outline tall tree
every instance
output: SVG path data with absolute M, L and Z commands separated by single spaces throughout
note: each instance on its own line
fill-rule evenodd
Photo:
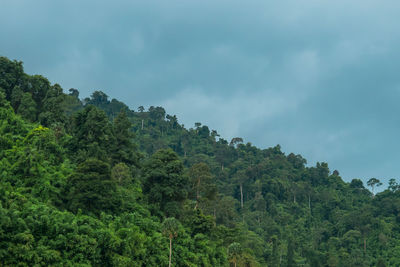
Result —
M 109 161 L 112 156 L 112 149 L 115 143 L 115 138 L 113 134 L 112 127 L 105 113 L 92 105 L 88 105 L 82 110 L 75 114 L 72 119 L 72 132 L 73 136 L 70 142 L 70 152 L 75 155 L 74 158 L 76 161 L 81 162 L 90 157 L 96 158 L 105 161 Z
M 375 187 L 379 187 L 381 184 L 382 186 L 382 184 L 379 179 L 375 178 L 372 178 L 367 181 L 367 185 L 371 187 L 373 196 L 374 196 L 374 189 Z
M 43 101 L 43 111 L 40 113 L 39 118 L 40 123 L 45 126 L 50 126 L 56 123 L 64 124 L 66 121 L 64 101 L 66 96 L 63 92 L 61 86 L 56 84 L 50 87 L 47 93 L 45 98 Z
M 242 252 L 242 248 L 240 244 L 240 243 L 235 242 L 231 244 L 230 244 L 228 248 L 228 255 L 230 262 L 234 264 L 234 267 L 236 267 L 239 260 L 241 256 Z
M 292 238 L 289 238 L 287 248 L 287 267 L 292 267 L 296 266 L 296 264 L 294 258 L 294 243 Z
M 36 120 L 37 108 L 35 101 L 32 98 L 31 94 L 29 93 L 24 93 L 22 97 L 20 105 L 19 105 L 17 113 L 21 115 L 24 119 L 26 119 L 31 122 L 33 122 Z
M 194 189 L 196 201 L 195 209 L 199 207 L 199 203 L 205 200 L 209 199 L 209 200 L 214 198 L 216 194 L 216 187 L 213 181 L 213 177 L 207 164 L 205 163 L 197 163 L 192 166 L 189 171 L 189 177 L 191 181 L 192 187 Z
M 134 135 L 131 129 L 132 125 L 127 116 L 125 111 L 121 111 L 114 120 L 113 124 L 113 128 L 115 139 L 115 145 L 113 151 L 113 160 L 115 163 L 119 162 L 123 162 L 129 165 L 135 165 L 137 168 L 139 165 L 139 156 L 136 145 L 133 143 L 133 139 Z
M 114 200 L 115 198 L 116 184 L 111 178 L 110 168 L 108 164 L 102 161 L 95 159 L 89 159 L 78 165 L 78 166 L 73 174 L 68 178 L 66 190 L 66 195 L 67 205 L 70 210 L 76 212 L 80 209 L 98 215 L 102 211 L 111 211 L 115 209 L 117 204 Z
M 162 224 L 162 230 L 163 234 L 169 238 L 169 267 L 173 266 L 172 265 L 172 242 L 173 238 L 177 237 L 180 224 L 179 223 L 175 218 L 171 217 L 170 218 L 166 218 Z
M 163 212 L 169 216 L 178 216 L 181 209 L 182 202 L 187 196 L 187 191 L 188 179 L 183 173 L 183 165 L 177 154 L 170 149 L 162 149 L 158 151 L 145 163 L 143 171 L 144 181 L 144 192 L 148 194 L 148 199 L 155 209 Z
M 239 186 L 240 194 L 240 198 L 241 208 L 243 208 L 244 204 L 244 196 L 243 187 L 244 183 L 248 180 L 248 177 L 246 173 L 246 170 L 242 169 L 239 169 L 241 170 L 237 171 L 233 178 L 236 184 L 237 183 Z

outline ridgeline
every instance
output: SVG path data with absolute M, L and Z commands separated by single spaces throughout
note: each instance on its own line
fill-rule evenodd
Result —
M 375 195 L 365 188 L 361 180 L 353 179 L 349 184 L 343 181 L 336 170 L 331 173 L 327 163 L 317 163 L 315 167 L 306 167 L 306 160 L 300 155 L 282 153 L 279 145 L 265 149 L 258 148 L 238 137 L 228 141 L 220 137 L 217 132 L 200 123 L 189 129 L 180 124 L 176 116 L 167 115 L 162 107 L 139 108 L 135 112 L 122 102 L 109 97 L 101 91 L 95 91 L 90 98 L 80 99 L 78 89 L 70 89 L 66 94 L 58 84 L 52 84 L 43 76 L 25 74 L 22 62 L 0 57 L 0 266 L 267 266 L 400 266 L 400 187 L 393 178 L 386 190 Z M 368 184 L 373 189 L 381 184 L 378 179 L 371 179 Z

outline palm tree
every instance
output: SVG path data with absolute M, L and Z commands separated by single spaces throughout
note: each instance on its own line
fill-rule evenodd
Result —
M 166 218 L 162 224 L 163 234 L 169 238 L 170 247 L 169 248 L 169 267 L 171 267 L 172 255 L 172 239 L 178 235 L 179 225 L 180 227 L 179 221 L 172 217 L 170 218 Z
M 242 252 L 242 249 L 240 244 L 236 242 L 235 242 L 230 245 L 229 244 L 228 251 L 228 255 L 230 262 L 233 262 L 235 267 L 237 266 L 237 262 Z

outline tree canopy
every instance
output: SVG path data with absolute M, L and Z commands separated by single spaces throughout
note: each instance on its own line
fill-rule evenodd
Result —
M 391 179 L 387 188 L 377 193 L 375 189 L 383 184 L 376 178 L 369 179 L 365 186 L 359 177 L 345 183 L 337 170 L 331 171 L 327 163 L 319 162 L 314 166 L 306 165 L 306 158 L 292 153 L 286 155 L 279 145 L 261 150 L 237 136 L 229 143 L 214 130 L 197 121 L 191 128 L 180 124 L 177 116 L 167 114 L 163 107 L 151 106 L 147 109 L 139 104 L 138 113 L 120 101 L 97 89 L 89 98 L 79 99 L 79 89 L 70 88 L 67 95 L 59 84 L 52 84 L 43 76 L 25 74 L 22 62 L 0 57 L 0 265 L 9 266 L 294 266 L 400 266 L 400 194 L 399 185 L 395 178 Z

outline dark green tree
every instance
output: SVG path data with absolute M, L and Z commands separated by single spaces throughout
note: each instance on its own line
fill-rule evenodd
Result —
M 57 84 L 51 86 L 47 92 L 45 99 L 41 102 L 43 102 L 43 111 L 39 115 L 39 120 L 41 124 L 47 127 L 56 124 L 54 123 L 59 123 L 63 124 L 66 122 L 67 118 L 65 114 L 65 110 L 64 101 L 66 96 L 63 92 L 61 86 Z
M 198 208 L 200 203 L 205 203 L 209 200 L 215 199 L 216 193 L 216 187 L 214 182 L 213 177 L 207 164 L 205 163 L 197 163 L 192 166 L 189 170 L 189 176 L 190 180 L 193 190 L 196 201 L 196 205 L 195 208 Z
M 139 165 L 139 157 L 136 146 L 133 142 L 134 133 L 131 130 L 132 125 L 124 111 L 121 111 L 118 115 L 114 120 L 113 124 L 113 128 L 115 140 L 115 145 L 113 148 L 113 163 L 123 162 L 129 165 L 135 165 L 137 168 Z
M 29 93 L 24 93 L 21 99 L 20 105 L 19 106 L 17 112 L 19 114 L 25 119 L 31 122 L 34 122 L 36 119 L 37 109 L 35 101 L 32 98 L 31 94 Z
M 149 203 L 153 204 L 159 210 L 166 214 L 168 216 L 178 216 L 181 209 L 182 201 L 186 199 L 187 195 L 188 178 L 183 173 L 183 165 L 177 154 L 170 149 L 163 149 L 156 152 L 145 164 L 143 172 L 144 174 L 144 191 L 148 196 Z
M 287 267 L 292 267 L 296 266 L 296 263 L 294 257 L 295 257 L 294 252 L 294 243 L 292 238 L 289 238 L 287 248 Z
M 111 178 L 110 168 L 108 164 L 102 161 L 95 159 L 89 159 L 78 165 L 78 166 L 72 175 L 68 178 L 66 190 L 66 196 L 67 206 L 70 211 L 77 212 L 79 208 L 84 211 L 98 215 L 103 211 L 109 212 L 115 210 L 117 203 L 115 200 L 116 184 Z
M 112 130 L 112 126 L 105 113 L 92 105 L 88 105 L 83 110 L 76 113 L 72 119 L 72 132 L 73 136 L 70 142 L 70 153 L 74 155 L 73 159 L 78 162 L 81 162 L 90 157 L 96 158 L 105 161 L 109 161 L 113 155 L 112 153 L 115 146 L 115 138 Z

